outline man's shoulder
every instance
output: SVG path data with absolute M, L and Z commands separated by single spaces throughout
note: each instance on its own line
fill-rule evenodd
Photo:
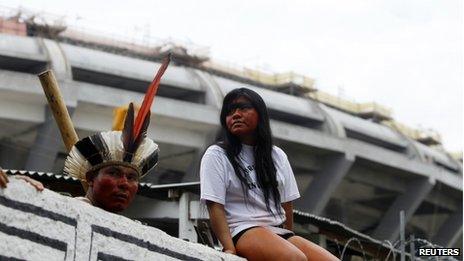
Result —
M 91 205 L 93 205 L 91 201 L 86 197 L 75 197 L 73 198 L 83 202 L 87 203 Z

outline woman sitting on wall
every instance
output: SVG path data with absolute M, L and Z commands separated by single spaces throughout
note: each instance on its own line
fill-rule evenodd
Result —
M 220 120 L 225 136 L 224 140 L 208 148 L 202 159 L 200 171 L 201 189 L 201 200 L 207 204 L 213 230 L 224 248 L 225 252 L 236 254 L 251 260 L 338 260 L 335 256 L 317 245 L 293 233 L 293 212 L 292 201 L 300 197 L 292 170 L 285 153 L 279 148 L 273 145 L 267 108 L 262 98 L 254 91 L 244 88 L 239 88 L 231 91 L 225 96 L 220 116 Z

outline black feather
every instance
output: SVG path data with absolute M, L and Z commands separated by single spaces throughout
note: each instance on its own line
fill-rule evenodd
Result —
M 130 103 L 126 114 L 124 125 L 122 132 L 122 139 L 124 151 L 123 161 L 130 162 L 131 162 L 133 154 L 134 140 L 133 134 L 134 124 L 134 108 L 132 103 Z
M 101 134 L 102 133 L 97 133 L 97 134 L 90 136 L 90 138 L 95 147 L 99 152 L 103 159 L 104 160 L 110 160 L 110 156 L 108 147 Z
M 144 161 L 141 168 L 142 170 L 142 174 L 144 174 L 154 167 L 158 162 L 158 150 L 156 150 L 148 156 Z
M 135 137 L 135 140 L 133 146 L 134 146 L 134 150 L 133 151 L 135 152 L 142 141 L 147 135 L 147 131 L 150 121 L 150 111 L 148 111 L 147 115 L 146 115 L 141 127 L 140 133 L 139 133 L 138 137 Z
M 103 159 L 99 152 L 89 137 L 86 137 L 75 144 L 76 147 L 79 151 L 89 162 L 92 166 L 94 166 L 103 162 Z

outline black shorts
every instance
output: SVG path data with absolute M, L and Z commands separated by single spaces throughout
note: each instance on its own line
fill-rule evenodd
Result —
M 233 237 L 232 238 L 234 246 L 236 246 L 239 239 L 245 232 L 251 229 L 260 226 L 254 226 L 245 229 L 241 231 Z M 291 237 L 295 235 L 292 231 L 291 233 L 287 233 L 282 235 L 278 234 L 276 234 L 286 240 Z M 280 227 L 282 226 L 277 226 Z

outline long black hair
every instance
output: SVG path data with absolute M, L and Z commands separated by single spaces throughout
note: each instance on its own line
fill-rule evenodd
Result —
M 281 215 L 280 196 L 276 174 L 276 168 L 272 157 L 273 145 L 273 140 L 271 131 L 267 106 L 259 94 L 252 90 L 245 88 L 239 88 L 229 92 L 224 98 L 220 116 L 220 120 L 224 137 L 222 142 L 217 143 L 225 150 L 227 157 L 234 169 L 235 173 L 241 182 L 246 198 L 248 197 L 248 184 L 247 179 L 238 162 L 237 158 L 242 148 L 242 145 L 238 137 L 234 136 L 227 128 L 226 122 L 226 118 L 229 112 L 229 107 L 233 101 L 241 97 L 248 99 L 254 108 L 259 114 L 256 132 L 256 144 L 254 148 L 255 169 L 257 177 L 258 186 L 263 192 L 267 209 L 274 215 L 270 207 L 270 200 L 273 199 L 278 213 Z

